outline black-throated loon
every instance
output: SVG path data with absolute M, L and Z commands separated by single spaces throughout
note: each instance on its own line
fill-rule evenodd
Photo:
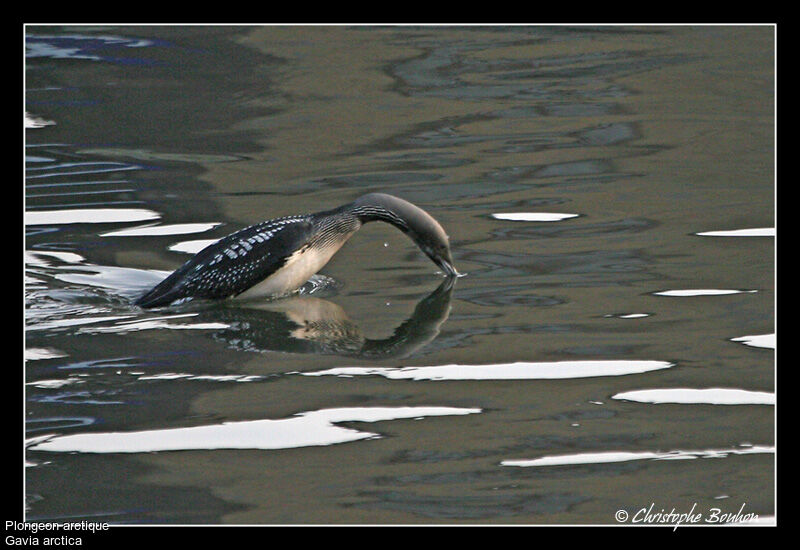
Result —
M 390 223 L 408 235 L 433 262 L 449 276 L 459 275 L 453 265 L 447 236 L 441 225 L 425 211 L 407 201 L 388 194 L 372 193 L 363 196 L 351 203 L 334 209 L 317 213 L 283 217 L 265 221 L 242 229 L 208 246 L 135 302 L 139 306 L 148 308 L 167 305 L 179 299 L 190 298 L 222 299 L 233 297 L 247 298 L 264 296 L 275 297 L 284 295 L 297 289 L 319 270 L 364 223 L 379 221 Z

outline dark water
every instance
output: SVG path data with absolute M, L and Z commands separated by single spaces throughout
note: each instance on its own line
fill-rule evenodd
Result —
M 774 267 L 774 27 L 72 27 L 26 28 L 26 359 L 26 516 L 28 520 L 85 519 L 115 523 L 407 523 L 617 523 L 616 511 L 666 510 L 756 514 L 762 522 L 774 518 Z M 450 234 L 456 267 L 467 275 L 450 286 L 404 235 L 387 225 L 371 224 L 359 232 L 298 296 L 277 302 L 197 303 L 156 311 L 141 311 L 130 302 L 208 242 L 265 218 L 332 208 L 373 190 L 398 195 L 429 210 Z

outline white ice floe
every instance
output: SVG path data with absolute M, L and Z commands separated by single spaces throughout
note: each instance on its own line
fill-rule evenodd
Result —
M 728 405 L 765 404 L 770 405 L 775 404 L 775 394 L 773 393 L 730 388 L 706 388 L 702 389 L 686 388 L 671 388 L 667 389 L 658 389 L 638 390 L 618 393 L 612 396 L 613 399 L 649 403 L 709 404 Z
M 776 335 L 774 334 L 753 335 L 749 335 L 730 339 L 731 341 L 743 343 L 742 344 L 754 347 L 775 349 L 776 345 Z
M 102 208 L 97 209 L 76 209 L 29 211 L 25 212 L 24 217 L 25 225 L 55 225 L 81 223 L 115 223 L 145 221 L 161 218 L 159 213 L 146 209 Z
M 702 458 L 724 458 L 730 455 L 761 454 L 774 453 L 774 447 L 760 446 L 751 446 L 740 448 L 697 450 L 678 450 L 667 452 L 631 452 L 615 451 L 546 456 L 534 459 L 514 460 L 505 460 L 501 462 L 501 466 L 530 467 L 599 464 L 644 460 L 682 460 Z
M 176 252 L 195 254 L 199 252 L 208 246 L 218 241 L 220 239 L 208 239 L 206 240 L 199 240 L 185 241 L 169 246 L 169 250 Z
M 464 415 L 480 413 L 482 409 L 470 408 L 411 406 L 407 407 L 353 407 L 326 409 L 301 413 L 288 418 L 227 422 L 209 425 L 126 432 L 87 433 L 59 436 L 43 436 L 28 444 L 28 449 L 38 451 L 97 453 L 136 453 L 193 450 L 232 449 L 281 449 L 328 445 L 379 437 L 379 434 L 336 425 L 343 422 L 371 422 L 453 415 Z
M 307 376 L 320 376 L 329 375 L 345 377 L 377 375 L 392 379 L 430 380 L 503 380 L 540 379 L 560 379 L 628 375 L 642 373 L 671 367 L 673 364 L 665 361 L 643 360 L 599 360 L 595 361 L 520 362 L 503 364 L 469 365 L 456 364 L 435 366 L 407 367 L 343 367 L 311 372 L 297 373 Z
M 514 221 L 552 222 L 576 217 L 580 214 L 568 213 L 522 212 L 520 213 L 493 213 L 492 216 L 496 219 Z
M 217 221 L 209 223 L 193 223 L 179 224 L 157 225 L 149 225 L 101 233 L 101 237 L 139 236 L 155 236 L 176 235 L 198 233 L 208 231 L 220 225 Z
M 733 230 L 721 231 L 713 231 L 696 233 L 696 235 L 701 236 L 735 237 L 775 237 L 776 232 L 774 227 L 768 227 L 764 228 L 757 228 Z
M 680 290 L 667 290 L 652 293 L 655 295 L 664 296 L 680 297 L 703 296 L 728 295 L 743 293 L 756 293 L 757 290 L 722 289 L 721 289 L 684 289 Z

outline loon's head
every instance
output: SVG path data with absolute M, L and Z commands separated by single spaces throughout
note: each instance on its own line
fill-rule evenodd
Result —
M 364 222 L 379 220 L 391 223 L 407 234 L 429 258 L 449 276 L 459 275 L 453 264 L 448 237 L 443 228 L 432 216 L 412 203 L 391 195 L 379 193 L 371 193 L 358 198 L 353 204 L 354 210 Z
M 425 223 L 420 227 L 410 228 L 408 234 L 426 255 L 449 276 L 459 275 L 453 264 L 449 243 L 449 238 L 439 223 L 430 216 L 427 221 L 434 222 L 431 224 Z

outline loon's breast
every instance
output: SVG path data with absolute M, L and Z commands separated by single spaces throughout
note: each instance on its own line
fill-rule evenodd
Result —
M 318 245 L 307 244 L 297 250 L 288 257 L 283 265 L 268 277 L 234 297 L 238 299 L 247 299 L 263 297 L 275 297 L 285 295 L 297 289 L 305 283 L 324 266 L 341 247 L 350 235 L 348 233 L 343 239 Z

